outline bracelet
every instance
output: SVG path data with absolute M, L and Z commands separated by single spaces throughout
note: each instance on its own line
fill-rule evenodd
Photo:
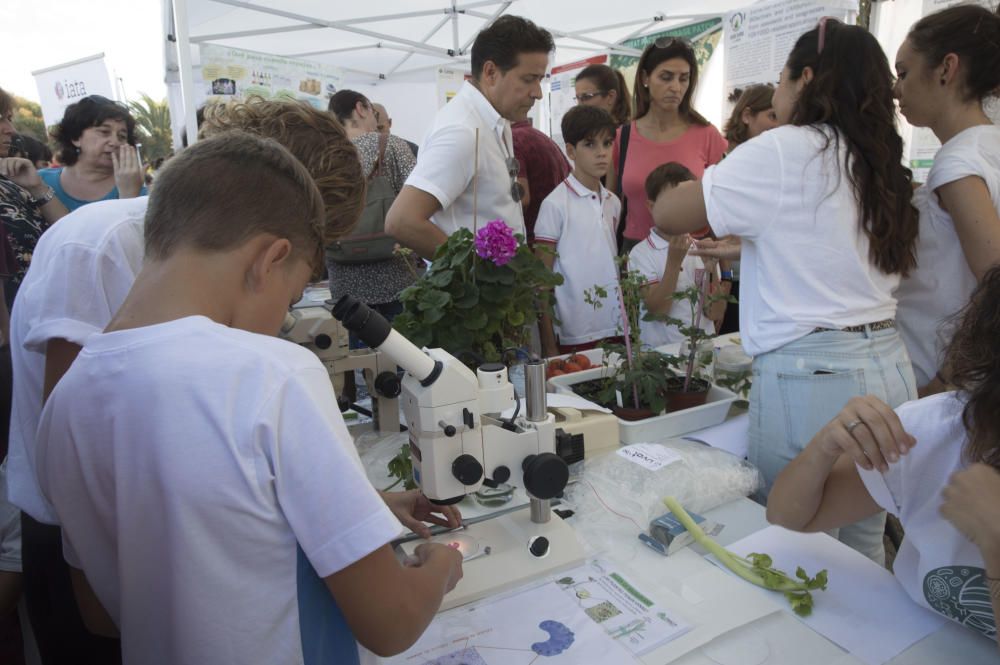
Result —
M 38 197 L 31 196 L 31 203 L 37 207 L 43 206 L 52 200 L 55 196 L 55 190 L 50 185 L 42 196 Z

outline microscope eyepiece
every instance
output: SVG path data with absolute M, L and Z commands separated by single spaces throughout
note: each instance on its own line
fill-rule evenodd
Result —
M 333 307 L 332 312 L 333 316 L 341 322 L 345 328 L 352 332 L 369 347 L 376 348 L 382 346 L 392 330 L 391 325 L 383 316 L 349 294 L 344 294 Z

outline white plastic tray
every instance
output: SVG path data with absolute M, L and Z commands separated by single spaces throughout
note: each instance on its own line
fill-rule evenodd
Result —
M 618 418 L 620 440 L 623 445 L 642 442 L 657 442 L 720 424 L 726 419 L 731 405 L 739 398 L 735 393 L 713 384 L 704 405 L 669 413 L 639 421 L 628 421 Z M 547 379 L 551 392 L 573 393 L 572 386 L 588 380 L 601 378 L 607 370 L 604 366 Z

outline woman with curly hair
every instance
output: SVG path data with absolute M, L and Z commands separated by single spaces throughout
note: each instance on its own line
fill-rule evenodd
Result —
M 63 117 L 52 134 L 59 147 L 58 162 L 64 166 L 44 169 L 39 172 L 43 180 L 54 189 L 56 197 L 71 211 L 85 204 L 100 200 L 135 197 L 146 194 L 143 169 L 136 145 L 135 121 L 125 106 L 98 95 L 90 95 L 67 107 Z
M 1000 368 L 1000 350 L 995 343 L 1000 334 L 1000 266 L 987 272 L 959 317 L 960 322 L 945 355 L 956 391 L 937 394 L 902 406 L 894 411 L 875 396 L 855 397 L 812 440 L 802 453 L 781 472 L 772 488 L 767 513 L 768 521 L 798 531 L 828 531 L 886 510 L 898 516 L 906 533 L 894 562 L 893 573 L 913 600 L 993 639 L 997 639 L 996 618 L 1000 609 Z
M 691 233 L 708 223 L 718 237 L 733 235 L 742 239 L 740 333 L 744 348 L 753 357 L 753 383 L 750 395 L 749 458 L 764 474 L 767 490 L 781 469 L 801 451 L 817 431 L 855 395 L 876 395 L 894 407 L 916 397 L 916 386 L 906 349 L 895 327 L 896 301 L 892 293 L 913 266 L 918 223 L 909 170 L 902 166 L 902 140 L 896 130 L 891 71 L 878 40 L 862 28 L 826 19 L 796 40 L 773 96 L 774 109 L 781 125 L 742 145 L 718 165 L 707 170 L 701 182 L 684 183 L 657 199 L 652 213 L 657 226 L 668 234 Z M 840 539 L 876 561 L 883 561 L 884 513 L 841 532 Z

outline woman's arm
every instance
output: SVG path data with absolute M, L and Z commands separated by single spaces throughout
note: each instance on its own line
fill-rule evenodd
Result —
M 969 176 L 940 186 L 935 191 L 943 207 L 951 217 L 960 240 L 967 263 L 978 281 L 994 265 L 1000 262 L 1000 216 L 994 206 L 988 189 L 984 180 L 977 176 Z
M 703 228 L 708 224 L 707 212 L 705 206 L 702 184 L 696 181 L 682 183 L 661 193 L 657 198 L 652 208 L 652 215 L 654 222 L 659 229 L 670 235 L 690 233 Z
M 50 188 L 43 180 L 30 160 L 23 158 L 1 158 L 0 163 L 0 176 L 6 177 L 27 191 L 33 199 L 38 200 L 47 195 Z M 48 201 L 37 208 L 47 223 L 51 224 L 67 214 L 68 210 L 62 202 L 55 195 Z
M 891 408 L 873 396 L 853 397 L 842 411 L 821 430 L 806 447 L 778 476 L 768 498 L 767 519 L 773 523 L 796 531 L 823 531 L 853 523 L 877 513 L 881 509 L 865 488 L 856 467 L 885 471 L 915 444 L 914 438 L 905 432 L 897 415 Z

